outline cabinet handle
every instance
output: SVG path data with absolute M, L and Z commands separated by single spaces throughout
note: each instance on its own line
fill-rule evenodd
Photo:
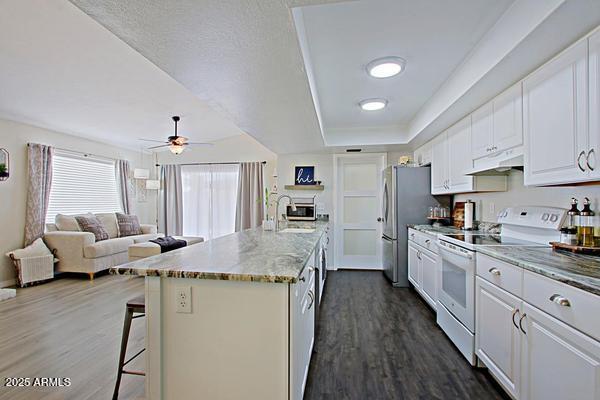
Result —
M 585 168 L 581 166 L 581 157 L 585 155 L 585 151 L 581 151 L 578 156 L 577 159 L 577 164 L 579 168 L 582 172 L 585 172 Z
M 306 280 L 304 276 L 303 276 L 299 278 L 299 281 L 305 282 Z
M 494 267 L 489 269 L 489 273 L 493 274 L 491 275 L 499 276 L 501 275 L 501 271 L 498 269 Z
M 561 306 L 568 307 L 572 306 L 571 305 L 570 301 L 566 298 L 558 294 L 554 294 L 548 299 L 551 301 Z
M 512 314 L 512 322 L 515 327 L 515 328 L 519 329 L 519 327 L 515 321 L 515 315 L 521 312 L 518 310 L 520 309 L 516 308 L 515 309 Z
M 421 259 L 421 255 L 420 257 L 421 252 L 419 251 L 417 251 L 417 257 L 420 261 Z
M 307 308 L 308 309 L 309 309 L 314 305 L 315 299 L 314 294 L 311 289 L 308 293 L 309 296 L 311 300 L 311 302 Z
M 523 328 L 522 322 L 525 317 L 526 317 L 526 313 L 523 313 L 519 320 L 519 327 L 522 332 L 526 335 L 527 335 L 527 333 Z
M 308 269 L 310 273 L 314 272 L 315 271 L 315 267 L 309 267 Z
M 594 171 L 594 167 L 591 166 L 589 161 L 590 155 L 594 154 L 595 157 L 595 154 L 593 147 L 592 150 L 591 148 L 587 154 L 586 159 L 586 164 L 589 170 Z
M 426 239 L 425 242 L 427 244 L 429 244 L 431 242 L 430 239 Z
M 412 237 L 414 240 L 415 234 L 413 233 L 411 233 L 410 237 L 411 235 L 411 239 Z

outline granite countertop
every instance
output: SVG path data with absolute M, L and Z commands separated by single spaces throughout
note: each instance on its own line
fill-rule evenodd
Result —
M 464 231 L 460 229 L 456 228 L 452 226 L 445 226 L 435 227 L 431 225 L 423 224 L 409 224 L 408 227 L 416 230 L 420 232 L 436 236 L 439 234 L 447 234 L 460 233 L 464 233 Z
M 112 274 L 204 279 L 247 281 L 282 283 L 296 283 L 309 257 L 328 225 L 327 221 L 318 221 L 311 225 L 317 229 L 313 233 L 288 233 L 269 231 L 263 231 L 262 227 L 238 232 L 208 241 L 114 267 L 110 270 Z M 306 227 L 305 223 L 296 225 Z
M 584 255 L 563 251 L 555 251 L 551 248 L 545 247 L 503 246 L 479 246 L 476 251 L 521 267 L 525 269 L 564 283 L 600 296 L 600 257 Z

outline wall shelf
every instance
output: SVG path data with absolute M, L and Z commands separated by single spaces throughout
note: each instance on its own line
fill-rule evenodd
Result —
M 323 191 L 325 186 L 321 185 L 286 185 L 283 187 L 287 190 L 300 190 L 319 191 Z

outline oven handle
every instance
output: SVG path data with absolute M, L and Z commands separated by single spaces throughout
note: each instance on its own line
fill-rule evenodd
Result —
M 442 241 L 438 241 L 439 249 L 467 259 L 473 259 L 473 253 L 469 251 L 465 250 L 466 251 L 455 250 L 449 247 L 446 243 Z

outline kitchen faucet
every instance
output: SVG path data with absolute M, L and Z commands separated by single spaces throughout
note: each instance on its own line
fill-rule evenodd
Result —
M 279 231 L 279 204 L 281 199 L 283 198 L 287 198 L 290 200 L 290 204 L 292 209 L 292 211 L 296 211 L 297 209 L 295 204 L 293 200 L 289 195 L 283 194 L 277 198 L 276 207 L 276 223 L 275 232 Z

